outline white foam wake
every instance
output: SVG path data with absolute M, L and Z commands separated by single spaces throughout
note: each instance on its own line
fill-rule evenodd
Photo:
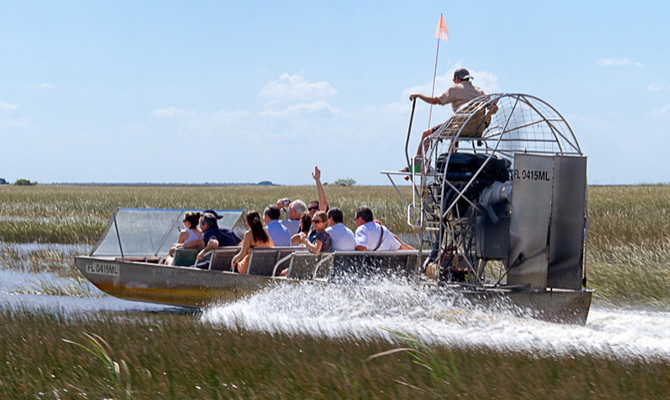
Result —
M 390 341 L 399 339 L 388 330 L 405 332 L 428 344 L 486 348 L 560 355 L 586 353 L 621 358 L 645 358 L 670 360 L 670 313 L 621 310 L 592 307 L 586 326 L 554 324 L 516 316 L 502 307 L 496 311 L 474 307 L 463 306 L 463 301 L 455 295 L 438 296 L 433 292 L 411 286 L 388 283 L 384 285 L 356 286 L 277 285 L 240 301 L 206 309 L 202 316 L 203 321 L 231 328 L 241 327 L 252 330 L 274 333 L 304 334 L 334 338 L 353 337 L 363 339 L 380 337 Z

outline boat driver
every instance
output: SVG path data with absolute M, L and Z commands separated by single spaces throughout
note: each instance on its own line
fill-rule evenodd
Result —
M 409 96 L 410 102 L 418 98 L 429 104 L 438 105 L 442 105 L 451 104 L 454 113 L 463 105 L 473 99 L 487 94 L 479 88 L 473 85 L 470 81 L 472 78 L 468 70 L 464 68 L 459 68 L 454 71 L 453 79 L 454 85 L 438 97 L 431 97 L 418 93 L 414 93 Z M 443 125 L 440 124 L 428 129 L 423 132 L 417 151 L 416 156 L 422 156 L 421 148 L 423 143 L 426 152 L 428 148 L 428 142 L 423 142 L 427 137 Z M 403 172 L 409 172 L 409 166 L 400 171 Z

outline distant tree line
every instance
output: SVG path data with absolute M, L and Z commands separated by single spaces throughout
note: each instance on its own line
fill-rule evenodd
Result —
M 30 180 L 26 179 L 17 179 L 14 184 L 18 186 L 28 186 L 37 185 L 37 182 L 31 182 Z
M 336 186 L 354 186 L 356 183 L 355 179 L 347 178 L 345 179 L 339 179 L 335 180 L 332 184 Z

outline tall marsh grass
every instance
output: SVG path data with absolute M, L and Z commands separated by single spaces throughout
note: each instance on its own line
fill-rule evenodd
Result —
M 434 359 L 443 370 L 433 373 L 405 352 L 371 359 L 372 355 L 391 351 L 399 345 L 381 340 L 333 339 L 223 328 L 207 325 L 192 317 L 177 315 L 144 315 L 140 319 L 127 315 L 103 315 L 93 319 L 74 319 L 51 314 L 3 311 L 0 316 L 0 398 L 15 399 L 53 398 L 218 399 L 297 399 L 441 399 L 445 398 L 502 399 L 627 399 L 631 398 L 664 399 L 670 395 L 670 363 L 651 360 L 621 360 L 581 354 L 541 358 L 529 354 L 487 350 L 416 346 L 426 357 Z
M 670 310 L 670 223 L 670 185 L 654 185 L 652 186 L 623 186 L 593 187 L 589 188 L 589 202 L 588 209 L 590 224 L 588 235 L 588 246 L 586 267 L 589 286 L 596 289 L 596 299 L 617 305 L 641 305 Z
M 26 187 L 0 184 L 0 240 L 6 242 L 29 243 L 61 243 L 92 244 L 96 243 L 114 209 L 119 207 L 175 208 L 200 209 L 210 208 L 260 210 L 284 197 L 299 198 L 308 201 L 317 197 L 314 186 L 231 186 L 227 187 L 187 186 L 82 186 L 42 185 Z M 664 185 L 644 186 L 598 186 L 589 188 L 588 214 L 590 222 L 586 261 L 588 287 L 596 289 L 596 298 L 614 304 L 643 304 L 657 308 L 670 309 L 670 293 L 667 289 L 670 279 L 670 186 Z M 411 236 L 417 232 L 406 224 L 406 209 L 393 187 L 367 187 L 363 186 L 343 187 L 329 185 L 324 188 L 330 205 L 339 207 L 344 211 L 346 225 L 354 229 L 353 217 L 356 208 L 364 203 L 373 209 L 377 219 L 382 221 L 394 232 Z M 4 250 L 0 247 L 0 264 L 7 266 L 17 262 Z M 411 197 L 410 187 L 400 187 L 401 192 L 407 200 Z M 36 260 L 26 264 L 42 268 L 44 264 Z M 55 262 L 44 267 L 57 269 Z M 74 270 L 74 265 L 68 265 L 66 269 Z
M 87 250 L 88 246 L 53 246 L 45 247 L 44 245 L 31 247 L 14 243 L 8 243 L 0 242 L 0 269 L 6 269 L 32 273 L 45 272 L 51 273 L 60 277 L 69 277 L 73 278 L 82 276 L 77 271 L 74 261 L 74 256 L 87 254 Z
M 201 322 L 197 317 L 171 314 L 146 315 L 99 313 L 92 318 L 19 310 L 0 310 L 0 398 L 17 399 L 50 398 L 213 398 L 320 398 L 387 399 L 476 398 L 665 399 L 670 397 L 670 363 L 649 358 L 629 359 L 583 354 L 543 357 L 525 353 L 454 347 L 428 347 L 409 337 L 394 344 L 381 339 L 337 339 L 223 328 Z M 114 187 L 40 186 L 26 187 L 0 186 L 0 239 L 4 242 L 94 244 L 115 207 L 262 209 L 282 197 L 315 199 L 314 187 Z M 670 222 L 670 186 L 636 186 L 632 187 L 591 187 L 589 193 L 589 230 L 587 264 L 589 287 L 594 288 L 599 302 L 670 309 Z M 371 206 L 377 217 L 398 233 L 413 233 L 406 225 L 405 209 L 392 187 L 325 187 L 331 205 L 344 209 L 346 224 L 353 228 L 353 212 L 361 203 Z M 28 272 L 48 271 L 64 277 L 78 276 L 72 261 L 73 252 L 40 248 L 24 251 L 9 243 L 0 243 L 0 267 Z M 85 291 L 64 289 L 43 282 L 35 291 L 60 295 L 87 295 Z
M 103 231 L 107 221 L 117 207 L 162 208 L 178 208 L 202 210 L 207 208 L 257 210 L 261 212 L 270 204 L 275 204 L 278 198 L 302 199 L 306 202 L 318 199 L 314 186 L 145 186 L 87 186 L 43 185 L 27 187 L 2 185 L 0 189 L 0 239 L 8 242 L 69 243 L 95 243 Z M 384 222 L 389 228 L 398 233 L 414 232 L 407 226 L 404 206 L 393 187 L 367 187 L 363 186 L 343 187 L 326 185 L 325 189 L 329 204 L 341 208 L 345 216 L 345 224 L 354 228 L 354 212 L 359 205 L 367 205 L 372 208 L 376 218 Z M 406 199 L 411 193 L 409 187 L 404 187 L 400 189 Z

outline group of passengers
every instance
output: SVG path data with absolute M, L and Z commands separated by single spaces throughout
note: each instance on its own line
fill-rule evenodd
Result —
M 291 201 L 287 198 L 279 199 L 275 205 L 270 205 L 265 208 L 262 219 L 258 211 L 252 210 L 247 213 L 245 220 L 248 229 L 241 240 L 231 229 L 219 227 L 216 220 L 222 218 L 212 209 L 205 210 L 202 214 L 198 212 L 187 212 L 183 222 L 186 229 L 179 234 L 178 241 L 169 252 L 172 257 L 175 248 L 196 248 L 205 247 L 197 254 L 197 260 L 201 262 L 206 253 L 218 247 L 231 246 L 241 246 L 240 252 L 232 259 L 231 268 L 239 273 L 247 274 L 250 250 L 256 248 L 282 246 L 302 246 L 314 254 L 336 251 L 353 251 L 414 250 L 373 217 L 372 210 L 366 206 L 361 206 L 356 210 L 355 221 L 357 228 L 355 233 L 343 224 L 344 216 L 338 207 L 329 208 L 320 178 L 321 172 L 316 166 L 313 175 L 316 184 L 319 200 L 310 202 L 308 207 L 302 200 Z M 280 219 L 282 211 L 286 214 L 286 218 Z M 285 269 L 281 275 L 287 274 Z

